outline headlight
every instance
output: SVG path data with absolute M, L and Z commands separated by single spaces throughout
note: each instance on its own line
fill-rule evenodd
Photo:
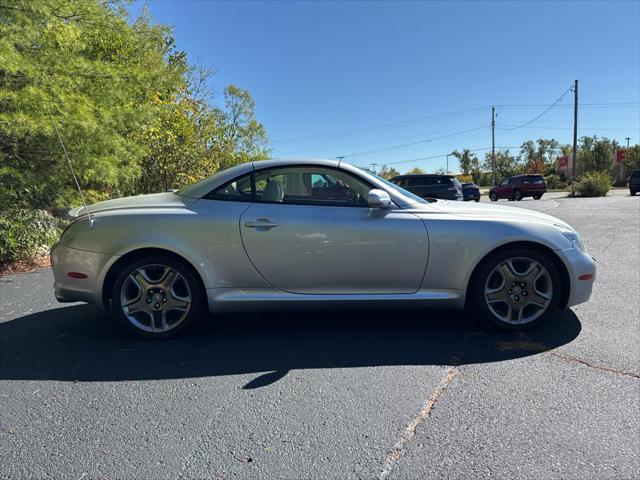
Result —
M 586 253 L 586 247 L 580 236 L 577 232 L 568 230 L 562 230 L 562 234 L 577 248 Z

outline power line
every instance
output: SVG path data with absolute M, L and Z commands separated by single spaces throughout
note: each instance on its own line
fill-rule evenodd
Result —
M 557 104 L 562 101 L 565 96 L 572 91 L 574 87 L 569 87 L 563 94 L 543 111 L 532 119 L 518 126 L 509 128 L 498 128 L 501 130 L 515 130 L 526 126 L 534 122 L 543 116 Z
M 435 131 L 396 138 L 363 143 L 361 143 L 354 145 L 335 147 L 328 147 L 320 150 L 314 149 L 301 152 L 283 154 L 279 155 L 283 157 L 292 156 L 297 156 L 310 153 L 325 152 L 333 152 L 338 149 L 342 151 L 354 151 L 351 149 L 365 147 L 373 145 L 386 144 L 392 142 L 417 138 L 424 138 L 426 136 L 435 135 L 443 133 L 457 132 L 459 130 L 455 128 L 449 128 L 447 129 Z M 356 155 L 352 153 L 351 155 Z
M 622 107 L 627 107 L 640 105 L 640 102 L 601 102 L 597 103 L 582 103 L 581 106 L 593 106 L 591 107 L 599 106 Z M 530 108 L 534 108 L 545 107 L 549 104 L 504 104 L 502 105 L 496 105 L 496 107 L 507 109 Z M 558 108 L 572 108 L 572 105 L 558 105 Z
M 278 144 L 301 143 L 325 138 L 356 135 L 378 130 L 402 126 L 414 125 L 447 118 L 451 118 L 481 111 L 489 107 L 483 106 L 452 112 L 435 115 L 416 119 L 399 121 L 385 124 L 381 124 L 354 129 L 330 132 L 322 134 L 312 135 L 274 140 L 271 144 Z
M 595 131 L 638 131 L 638 128 L 605 128 L 589 127 L 588 130 Z M 543 126 L 528 126 L 527 129 L 538 129 L 561 130 L 572 130 L 574 127 L 565 127 Z M 509 130 L 507 129 L 499 128 L 502 130 Z M 585 128 L 581 129 L 585 131 Z
M 272 140 L 271 145 L 280 145 L 302 143 L 326 138 L 350 136 L 367 133 L 373 131 L 402 126 L 416 125 L 422 123 L 480 112 L 490 108 L 490 106 L 484 106 L 435 115 L 416 119 L 399 121 L 385 124 L 374 125 L 367 127 L 330 132 L 319 134 L 294 137 Z M 594 103 L 583 103 L 580 107 L 604 108 L 627 108 L 640 105 L 640 102 L 596 102 Z M 530 109 L 550 106 L 547 104 L 498 104 L 495 108 L 506 109 Z M 572 108 L 572 105 L 555 105 L 555 108 Z
M 481 126 L 455 132 L 447 135 L 444 135 L 415 142 L 388 147 L 379 149 L 362 152 L 358 152 L 351 154 L 357 156 L 361 156 L 399 148 L 421 144 L 431 142 L 431 141 L 454 136 L 482 129 L 487 128 L 486 124 Z
M 442 154 L 405 160 L 393 162 L 383 163 L 384 166 L 389 166 L 403 164 L 408 163 L 439 158 L 444 158 L 448 155 L 450 155 L 450 153 L 446 154 Z M 481 147 L 477 148 L 471 149 L 468 152 L 473 153 L 492 149 L 492 147 Z M 500 146 L 494 148 L 498 149 L 505 150 L 513 148 L 521 148 L 518 146 Z M 361 165 L 357 165 L 361 168 L 367 168 Z

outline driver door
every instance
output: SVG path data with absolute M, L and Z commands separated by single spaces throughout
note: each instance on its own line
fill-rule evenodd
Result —
M 336 169 L 319 166 L 296 166 L 275 168 L 256 172 L 254 176 L 255 191 L 254 202 L 240 217 L 240 228 L 243 244 L 252 263 L 265 279 L 277 288 L 288 292 L 310 294 L 375 294 L 414 293 L 420 288 L 428 256 L 428 239 L 426 229 L 422 221 L 414 215 L 398 208 L 370 208 L 366 201 L 371 185 L 349 173 Z

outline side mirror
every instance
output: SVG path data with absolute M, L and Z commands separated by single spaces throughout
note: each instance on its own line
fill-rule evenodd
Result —
M 378 189 L 373 189 L 369 191 L 367 201 L 369 206 L 373 208 L 388 208 L 391 204 L 391 199 L 389 195 L 386 191 Z

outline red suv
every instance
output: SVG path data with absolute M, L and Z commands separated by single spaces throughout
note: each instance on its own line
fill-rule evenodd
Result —
M 519 175 L 508 178 L 499 185 L 490 188 L 489 196 L 492 201 L 496 201 L 501 198 L 519 201 L 526 197 L 532 197 L 538 201 L 546 191 L 546 183 L 541 175 Z

